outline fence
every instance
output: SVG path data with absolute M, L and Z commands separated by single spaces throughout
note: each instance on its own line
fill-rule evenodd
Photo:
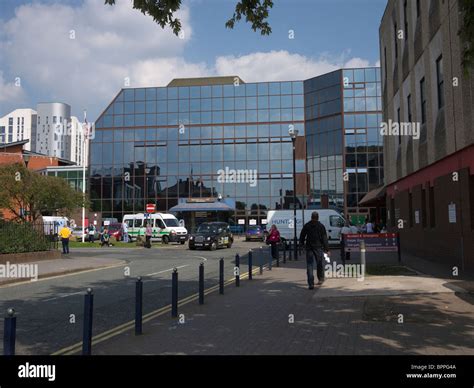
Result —
M 18 253 L 22 253 L 42 251 L 47 251 L 53 249 L 57 249 L 58 245 L 58 224 L 51 223 L 40 221 L 26 222 L 0 221 L 0 254 Z

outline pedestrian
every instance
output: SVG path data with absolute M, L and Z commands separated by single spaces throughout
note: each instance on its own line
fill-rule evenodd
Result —
M 95 230 L 95 226 L 92 224 L 90 224 L 88 228 L 88 239 L 89 243 L 94 243 Z
M 369 234 L 375 233 L 374 232 L 374 223 L 371 221 L 369 219 L 366 223 L 365 228 L 365 232 Z
M 350 221 L 349 222 L 349 226 L 351 230 L 351 233 L 354 234 L 358 234 L 359 232 L 359 228 Z
M 152 229 L 152 228 L 150 224 L 151 223 L 147 223 L 146 229 L 145 231 L 145 235 L 146 239 L 145 246 L 147 248 L 151 248 Z
M 281 240 L 280 238 L 280 234 L 275 224 L 273 224 L 268 235 L 266 240 L 267 244 L 270 244 L 271 248 L 271 254 L 273 259 L 278 259 L 278 244 L 279 244 Z
M 101 233 L 100 240 L 101 238 L 101 247 L 103 247 L 105 245 L 110 246 L 110 235 L 107 227 L 105 227 Z
M 307 274 L 308 287 L 310 290 L 314 289 L 314 261 L 316 262 L 318 285 L 322 285 L 325 279 L 323 263 L 324 265 L 324 254 L 330 255 L 326 230 L 323 224 L 319 220 L 319 216 L 318 212 L 314 211 L 311 216 L 311 221 L 305 224 L 301 232 L 299 242 L 301 246 L 305 246 L 306 250 Z
M 341 229 L 341 248 L 342 248 L 341 252 L 344 252 L 344 260 L 346 261 L 350 260 L 350 252 L 345 250 L 343 236 L 349 234 L 353 233 L 350 224 L 351 223 L 347 220 L 345 223 L 345 224 Z
M 70 227 L 69 229 L 68 225 L 64 224 L 62 228 L 60 229 L 59 234 L 62 244 L 63 254 L 69 254 L 69 239 L 72 233 Z
M 127 243 L 129 242 L 128 229 L 128 225 L 126 221 L 125 220 L 122 224 L 122 230 L 123 242 Z

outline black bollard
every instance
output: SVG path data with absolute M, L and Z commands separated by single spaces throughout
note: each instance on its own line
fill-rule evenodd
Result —
M 93 292 L 92 288 L 88 288 L 85 296 L 84 297 L 84 315 L 83 334 L 82 355 L 91 355 L 92 343 L 92 337 L 93 303 Z
M 285 240 L 283 243 L 283 264 L 286 264 L 286 255 L 287 245 Z
M 269 269 L 271 272 L 272 268 L 273 257 L 272 254 L 272 245 L 269 246 L 267 251 L 269 252 Z
M 235 283 L 236 287 L 239 287 L 240 285 L 240 256 L 237 254 L 236 253 L 235 260 L 234 274 L 235 276 Z
M 279 267 L 280 267 L 280 243 L 277 243 L 276 246 L 276 266 Z
M 135 313 L 135 335 L 141 335 L 142 333 L 142 322 L 143 300 L 143 285 L 142 278 L 138 276 L 136 283 L 136 290 Z
M 298 251 L 300 248 L 298 245 L 297 239 L 295 237 L 294 242 L 294 244 L 295 258 L 294 258 L 296 262 L 298 259 Z
M 204 263 L 201 262 L 199 268 L 199 304 L 202 305 L 204 304 Z
M 252 263 L 253 259 L 252 255 L 253 256 L 252 250 L 249 250 L 248 257 L 248 276 L 249 280 L 252 280 L 252 275 L 253 277 L 252 270 L 253 265 Z
M 224 294 L 224 260 L 222 257 L 219 261 L 219 294 Z
M 263 254 L 262 253 L 263 249 L 261 246 L 259 249 L 259 274 L 262 275 L 263 273 L 263 256 L 262 258 Z
M 177 268 L 173 268 L 172 279 L 172 301 L 171 316 L 175 319 L 178 315 L 178 273 Z
M 3 347 L 5 356 L 11 355 L 15 355 L 16 330 L 16 317 L 14 316 L 15 312 L 13 308 L 9 308 L 7 311 L 7 315 L 4 321 L 4 334 Z
M 290 240 L 289 245 L 289 261 L 292 261 L 293 250 L 292 247 L 292 243 Z

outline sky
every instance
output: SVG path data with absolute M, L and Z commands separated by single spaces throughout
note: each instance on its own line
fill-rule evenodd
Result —
M 268 19 L 272 29 L 271 36 L 262 36 L 242 20 L 231 30 L 225 28 L 225 21 L 231 17 L 237 0 L 184 0 L 178 15 L 183 27 L 181 36 L 175 36 L 169 28 L 163 29 L 148 16 L 132 8 L 132 0 L 117 0 L 114 6 L 105 5 L 103 0 L 0 0 L 0 117 L 17 108 L 35 108 L 38 102 L 58 101 L 70 104 L 74 115 L 82 119 L 83 111 L 87 110 L 88 121 L 95 121 L 122 87 L 166 86 L 173 78 L 195 77 L 219 75 L 238 75 L 246 82 L 307 79 L 343 67 L 379 66 L 378 29 L 387 0 L 275 0 Z

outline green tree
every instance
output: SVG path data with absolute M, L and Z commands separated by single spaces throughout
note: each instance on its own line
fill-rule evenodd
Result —
M 269 9 L 273 7 L 273 0 L 239 0 L 236 5 L 232 16 L 225 24 L 226 28 L 233 29 L 235 23 L 239 21 L 244 17 L 247 23 L 251 23 L 251 28 L 255 31 L 259 30 L 262 35 L 269 35 L 272 30 L 267 20 L 269 15 Z M 138 10 L 145 14 L 152 16 L 154 21 L 164 28 L 168 25 L 177 36 L 181 30 L 181 21 L 173 15 L 181 8 L 181 0 L 132 0 L 133 4 L 133 8 Z M 114 5 L 116 0 L 105 0 L 105 4 Z
M 7 209 L 14 214 L 15 218 L 20 221 L 36 221 L 41 215 L 48 214 L 54 214 L 68 216 L 73 210 L 83 206 L 83 195 L 69 186 L 67 182 L 61 178 L 41 175 L 35 172 L 28 170 L 23 164 L 13 164 L 9 165 L 0 166 L 0 208 Z

